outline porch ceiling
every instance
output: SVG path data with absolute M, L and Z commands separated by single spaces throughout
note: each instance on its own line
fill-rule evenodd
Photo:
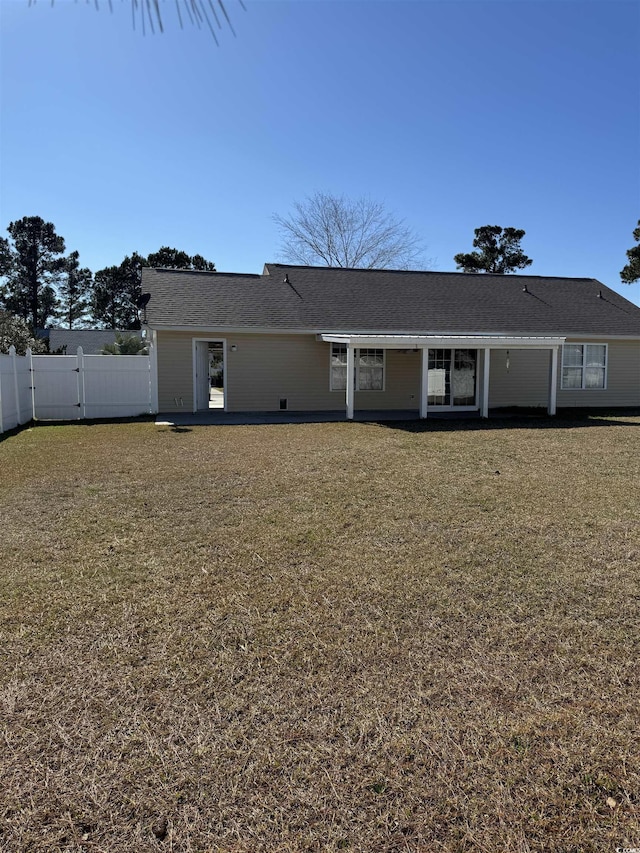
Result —
M 420 335 L 386 334 L 381 335 L 340 333 L 322 333 L 317 336 L 318 340 L 331 343 L 341 343 L 366 348 L 419 349 L 428 347 L 435 348 L 484 348 L 499 349 L 503 348 L 546 349 L 562 346 L 567 338 L 556 336 L 493 335 Z

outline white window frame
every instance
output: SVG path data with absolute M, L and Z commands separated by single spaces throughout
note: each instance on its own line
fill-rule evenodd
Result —
M 608 344 L 603 342 L 581 342 L 567 341 L 562 347 L 561 382 L 561 391 L 591 391 L 595 392 L 607 390 L 608 374 Z M 585 385 L 586 373 L 587 347 L 604 347 L 604 365 L 600 366 L 600 369 L 604 368 L 604 380 L 602 386 L 589 388 Z M 582 347 L 582 364 L 578 366 L 565 364 L 565 355 L 566 347 L 577 346 Z M 581 369 L 581 383 L 580 387 L 565 386 L 565 368 Z
M 341 391 L 343 394 L 347 388 L 334 387 L 333 376 L 333 368 L 334 348 L 344 349 L 346 354 L 347 344 L 331 343 L 329 349 L 329 354 L 330 388 L 331 391 Z M 345 361 L 344 369 L 345 373 L 345 387 L 346 385 L 346 377 L 347 365 Z
M 356 390 L 364 392 L 375 392 L 380 393 L 385 391 L 386 371 L 386 349 L 378 347 L 366 347 L 362 348 L 357 348 L 355 352 L 356 378 Z M 362 351 L 372 351 L 376 353 L 382 353 L 382 379 L 381 388 L 361 388 L 360 377 L 361 367 L 367 367 L 361 364 L 360 360 Z
M 386 389 L 386 349 L 378 347 L 366 347 L 364 348 L 354 348 L 355 380 L 355 390 L 364 393 L 383 393 Z M 380 389 L 360 388 L 360 350 L 374 350 L 382 353 L 382 386 Z M 331 342 L 329 353 L 330 369 L 330 390 L 344 393 L 346 389 L 344 387 L 338 388 L 334 387 L 333 376 L 333 363 L 334 349 L 339 347 L 344 348 L 349 345 L 333 342 Z M 346 374 L 346 364 L 345 366 L 345 376 Z

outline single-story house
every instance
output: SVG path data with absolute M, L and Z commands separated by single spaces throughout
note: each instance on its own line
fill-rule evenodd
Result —
M 155 269 L 143 269 L 143 328 L 151 344 L 159 412 L 202 411 L 216 405 L 228 412 L 311 411 L 343 410 L 349 419 L 359 410 L 403 410 L 423 418 L 434 412 L 476 411 L 485 418 L 491 409 L 509 407 L 544 407 L 552 415 L 558 407 L 640 407 L 640 308 L 595 279 L 579 278 L 304 267 L 267 263 L 261 275 Z

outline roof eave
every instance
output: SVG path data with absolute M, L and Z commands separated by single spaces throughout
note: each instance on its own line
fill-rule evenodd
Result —
M 473 335 L 460 334 L 442 335 L 377 335 L 319 334 L 317 339 L 329 343 L 342 343 L 364 347 L 387 348 L 391 349 L 400 348 L 450 347 L 469 348 L 488 348 L 494 349 L 509 348 L 545 349 L 560 346 L 566 341 L 566 337 L 562 336 L 477 334 Z

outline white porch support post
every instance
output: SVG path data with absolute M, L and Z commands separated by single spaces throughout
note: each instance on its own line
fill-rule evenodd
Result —
M 354 348 L 351 343 L 347 343 L 346 389 L 346 418 L 352 420 L 354 416 L 354 402 L 355 380 L 355 357 Z
M 482 394 L 481 409 L 480 413 L 482 418 L 488 418 L 489 402 L 489 387 L 490 365 L 490 347 L 484 348 L 483 367 L 483 377 Z
M 421 351 L 421 375 L 420 398 L 420 418 L 427 418 L 428 412 L 428 373 L 429 351 L 427 347 L 423 347 Z
M 550 376 L 548 413 L 551 417 L 556 414 L 557 391 L 558 371 L 558 346 L 552 346 L 551 351 Z

